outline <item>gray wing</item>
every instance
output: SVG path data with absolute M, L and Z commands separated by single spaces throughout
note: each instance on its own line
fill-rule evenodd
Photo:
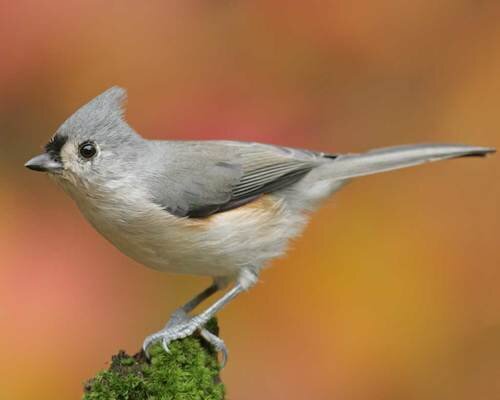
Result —
M 156 175 L 154 194 L 154 201 L 176 216 L 183 217 L 200 218 L 241 206 L 261 196 L 287 187 L 297 182 L 315 167 L 337 156 L 327 154 L 254 143 L 211 141 L 204 142 L 156 142 L 157 145 L 165 146 L 165 153 L 163 157 L 167 160 L 162 178 Z

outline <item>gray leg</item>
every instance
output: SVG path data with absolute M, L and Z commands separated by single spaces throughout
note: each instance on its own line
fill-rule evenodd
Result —
M 209 287 L 200 293 L 180 308 L 174 312 L 165 327 L 167 329 L 180 324 L 189 320 L 189 313 L 205 300 L 210 297 L 226 285 L 225 281 L 219 280 L 214 280 L 214 283 Z M 199 328 L 200 334 L 204 339 L 214 347 L 217 352 L 221 353 L 222 357 L 221 364 L 222 369 L 226 365 L 228 358 L 228 350 L 223 340 L 203 327 Z M 145 351 L 147 355 L 147 346 Z
M 190 312 L 205 300 L 227 285 L 229 279 L 221 278 L 216 278 L 211 286 L 204 290 L 180 308 L 175 311 L 166 325 L 164 329 L 159 332 L 149 336 L 144 340 L 143 349 L 148 357 L 148 348 L 155 342 L 161 339 L 161 334 L 165 331 L 169 330 L 190 320 L 188 313 Z M 223 360 L 222 362 L 223 366 L 226 362 L 228 354 L 226 346 L 222 340 L 204 328 L 200 326 L 200 334 L 206 341 L 213 345 L 216 350 L 222 353 Z
M 168 346 L 170 342 L 189 336 L 202 327 L 219 311 L 227 304 L 242 292 L 248 289 L 256 283 L 258 276 L 254 270 L 249 268 L 244 268 L 240 274 L 234 287 L 230 290 L 221 298 L 201 313 L 193 317 L 175 324 L 176 325 L 168 325 L 165 329 L 147 338 L 145 342 L 146 348 L 152 343 L 161 340 L 164 348 L 168 352 Z
M 166 328 L 173 326 L 189 318 L 187 314 L 194 309 L 205 300 L 214 294 L 219 290 L 219 286 L 215 281 L 211 286 L 207 288 L 193 298 L 184 305 L 175 311 L 166 325 Z
M 182 308 L 186 313 L 190 312 L 205 300 L 212 296 L 214 294 L 220 289 L 218 284 L 215 281 L 213 284 L 203 291 L 196 296 L 184 305 Z

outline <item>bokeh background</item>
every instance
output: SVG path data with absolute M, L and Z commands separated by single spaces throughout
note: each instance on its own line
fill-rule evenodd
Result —
M 25 170 L 22 164 L 39 150 L 59 125 L 76 108 L 113 84 L 129 89 L 128 120 L 139 132 L 150 138 L 250 140 L 336 152 L 361 151 L 374 147 L 416 142 L 457 142 L 500 147 L 500 3 L 494 0 L 274 1 L 194 1 L 0 0 L 0 350 L 0 399 L 72 399 L 80 397 L 82 383 L 102 368 L 117 349 L 138 350 L 144 336 L 161 327 L 171 311 L 208 283 L 207 279 L 159 274 L 128 260 L 90 228 L 71 201 L 47 177 Z M 309 228 L 285 258 L 263 273 L 261 283 L 220 313 L 222 335 L 231 350 L 230 363 L 223 373 L 230 399 L 500 399 L 500 166 L 498 156 L 484 160 L 463 159 L 360 179 L 343 190 L 313 218 Z

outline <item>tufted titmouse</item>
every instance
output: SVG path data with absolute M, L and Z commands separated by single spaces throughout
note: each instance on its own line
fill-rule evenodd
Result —
M 45 152 L 27 162 L 25 166 L 33 170 L 47 172 L 73 198 L 84 215 L 94 228 L 124 253 L 144 265 L 162 271 L 209 276 L 215 281 L 212 285 L 174 313 L 164 329 L 146 338 L 143 346 L 145 351 L 154 342 L 161 341 L 167 352 L 170 341 L 188 336 L 197 330 L 227 357 L 223 341 L 203 328 L 209 319 L 240 293 L 256 284 L 260 271 L 270 260 L 284 254 L 290 239 L 300 234 L 308 219 L 308 214 L 352 178 L 440 160 L 471 156 L 483 156 L 496 150 L 490 148 L 460 145 L 415 145 L 387 148 L 359 154 L 330 154 L 261 144 L 229 141 L 156 141 L 143 139 L 124 121 L 122 104 L 126 96 L 124 89 L 113 87 L 87 103 L 62 124 L 45 148 Z M 192 317 L 187 316 L 197 305 L 230 283 L 235 284 L 226 294 L 201 313 Z

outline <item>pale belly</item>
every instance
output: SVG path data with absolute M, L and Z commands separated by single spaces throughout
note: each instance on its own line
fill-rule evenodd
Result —
M 284 254 L 290 239 L 298 235 L 307 221 L 305 216 L 289 212 L 279 200 L 266 197 L 249 205 L 202 219 L 180 219 L 154 206 L 149 211 L 141 208 L 140 212 L 132 213 L 128 204 L 126 214 L 118 209 L 87 204 L 79 204 L 81 211 L 95 228 L 99 232 L 122 252 L 142 264 L 153 269 L 175 273 L 220 277 L 237 275 L 241 268 L 250 266 L 260 269 L 270 260 Z

